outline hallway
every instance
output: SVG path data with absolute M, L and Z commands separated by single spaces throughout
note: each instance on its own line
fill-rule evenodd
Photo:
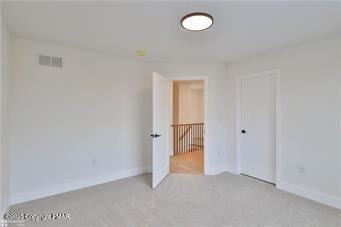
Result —
M 201 150 L 197 150 L 195 151 L 194 151 L 183 154 L 172 156 L 170 158 L 170 172 L 173 173 L 178 173 L 199 174 L 203 174 L 204 166 L 204 152 Z

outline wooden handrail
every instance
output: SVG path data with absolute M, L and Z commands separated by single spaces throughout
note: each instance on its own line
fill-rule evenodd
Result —
M 194 125 L 204 125 L 204 123 L 188 123 L 186 124 L 172 124 L 171 127 L 181 126 Z

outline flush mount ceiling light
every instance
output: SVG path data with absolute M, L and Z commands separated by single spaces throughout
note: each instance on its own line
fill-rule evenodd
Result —
M 181 26 L 185 29 L 191 31 L 201 31 L 205 30 L 209 28 L 213 25 L 213 17 L 210 15 L 206 13 L 200 12 L 194 12 L 196 13 L 192 13 L 185 16 L 181 19 Z

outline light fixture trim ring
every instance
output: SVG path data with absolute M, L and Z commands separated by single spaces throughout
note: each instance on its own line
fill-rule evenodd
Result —
M 214 22 L 213 16 L 210 15 L 210 14 L 202 12 L 194 12 L 189 14 L 188 14 L 183 17 L 182 18 L 180 23 L 182 28 L 188 31 L 194 32 L 198 32 L 202 31 L 207 30 L 213 26 Z M 208 27 L 198 30 L 190 29 L 185 27 L 183 23 L 184 23 L 185 20 L 191 17 L 195 17 L 193 16 L 203 16 L 210 19 L 211 23 Z

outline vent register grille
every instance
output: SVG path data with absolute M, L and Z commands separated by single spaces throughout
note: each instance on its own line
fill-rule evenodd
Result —
M 56 57 L 43 55 L 39 55 L 39 65 L 50 66 L 62 68 L 63 64 L 62 59 L 61 57 Z

